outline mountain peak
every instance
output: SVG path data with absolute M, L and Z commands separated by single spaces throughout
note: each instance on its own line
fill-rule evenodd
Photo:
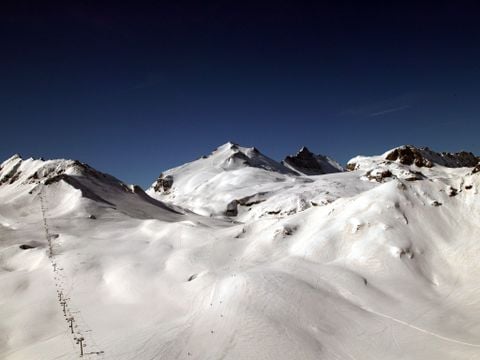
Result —
M 2 163 L 0 170 L 0 185 L 40 185 L 38 184 L 50 185 L 62 180 L 77 188 L 78 179 L 83 178 L 87 178 L 93 181 L 114 184 L 123 188 L 125 185 L 119 180 L 109 175 L 96 170 L 88 165 L 77 160 L 58 159 L 52 160 L 35 159 L 31 158 L 23 160 L 19 155 L 14 155 Z
M 282 164 L 296 172 L 303 175 L 318 175 L 343 171 L 343 168 L 335 160 L 323 155 L 316 155 L 309 150 L 306 146 L 303 146 L 296 154 L 287 156 L 282 162 Z
M 305 146 L 303 146 L 296 154 L 296 156 L 308 156 L 315 155 Z
M 474 167 L 480 160 L 471 152 L 462 151 L 454 153 L 446 152 L 441 152 L 441 153 L 433 151 L 427 147 L 416 147 L 412 145 L 405 145 L 396 148 L 384 154 L 384 159 L 391 161 L 397 161 L 405 165 L 414 165 L 418 167 L 432 167 L 436 164 L 442 166 L 454 168 L 457 167 Z
M 0 165 L 0 169 L 5 167 L 6 166 L 10 163 L 14 162 L 15 161 L 22 160 L 22 158 L 18 153 L 11 156 L 11 157 L 7 159 Z
M 381 171 L 391 172 L 397 177 L 417 180 L 423 178 L 423 174 L 419 170 L 419 168 L 432 168 L 437 167 L 457 168 L 468 167 L 472 168 L 479 164 L 479 158 L 470 152 L 462 151 L 453 153 L 449 152 L 436 152 L 427 147 L 417 147 L 413 145 L 403 145 L 390 150 L 378 156 L 357 156 L 351 159 L 347 164 L 347 169 L 351 171 L 354 170 L 366 170 L 368 175 L 372 171 L 377 171 L 381 168 Z

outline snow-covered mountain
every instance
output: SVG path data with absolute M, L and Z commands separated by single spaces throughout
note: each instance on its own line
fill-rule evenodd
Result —
M 296 154 L 287 156 L 281 163 L 301 175 L 319 175 L 344 171 L 343 167 L 338 162 L 324 155 L 315 155 L 306 147 L 302 147 Z
M 324 179 L 302 176 L 310 165 L 310 172 L 338 172 L 342 168 L 335 161 L 325 157 L 311 154 L 305 147 L 295 157 L 287 157 L 283 164 L 269 158 L 255 148 L 246 148 L 230 142 L 219 147 L 209 155 L 176 168 L 163 172 L 147 191 L 150 196 L 170 204 L 182 207 L 205 216 L 232 216 L 239 220 L 275 215 L 292 214 L 315 205 L 332 201 L 344 193 L 343 185 L 340 193 L 331 185 L 332 181 L 328 181 L 328 185 L 323 182 Z
M 73 160 L 58 159 L 45 161 L 41 159 L 23 159 L 18 155 L 14 155 L 0 165 L 0 188 L 7 203 L 15 203 L 15 199 L 23 200 L 38 192 L 44 187 L 53 193 L 60 196 L 58 206 L 64 211 L 82 211 L 86 212 L 93 202 L 98 205 L 96 210 L 103 213 L 112 210 L 118 210 L 124 212 L 133 217 L 148 218 L 157 216 L 160 208 L 169 216 L 175 212 L 162 203 L 151 198 L 137 185 L 128 186 L 114 177 L 96 170 L 86 164 Z
M 451 172 L 451 168 L 471 168 L 476 166 L 479 162 L 479 158 L 470 152 L 447 153 L 447 152 L 438 153 L 433 151 L 428 148 L 419 148 L 409 145 L 393 148 L 381 155 L 375 156 L 356 156 L 347 163 L 347 170 L 357 170 L 364 171 L 364 174 L 367 178 L 382 181 L 387 178 L 396 177 L 411 181 L 425 179 L 437 176 L 443 176 L 447 173 Z
M 16 155 L 3 163 L 0 170 L 0 358 L 9 360 L 28 359 L 77 359 L 82 338 L 84 358 L 125 360 L 130 359 L 356 359 L 470 360 L 480 358 L 480 289 L 478 283 L 480 244 L 480 175 L 478 159 L 470 153 L 444 154 L 409 146 L 393 149 L 381 155 L 356 157 L 347 164 L 350 171 L 308 176 L 296 166 L 290 168 L 261 154 L 258 150 L 229 143 L 203 158 L 164 172 L 146 193 L 79 162 L 67 160 L 23 160 Z
M 404 145 L 390 150 L 379 156 L 358 156 L 350 160 L 347 165 L 347 170 L 355 170 L 369 166 L 373 163 L 380 163 L 389 164 L 393 162 L 409 166 L 413 165 L 419 168 L 431 168 L 434 166 L 441 166 L 450 168 L 471 167 L 475 167 L 479 162 L 480 158 L 469 152 L 463 151 L 455 153 L 441 152 L 441 153 L 433 151 L 427 147 L 418 148 L 411 145 Z

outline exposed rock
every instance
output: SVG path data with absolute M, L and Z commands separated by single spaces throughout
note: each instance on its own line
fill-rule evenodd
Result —
M 346 166 L 346 170 L 349 171 L 353 171 L 357 169 L 357 164 L 353 162 L 349 163 Z
M 287 236 L 289 236 L 293 234 L 296 229 L 296 227 L 284 226 L 282 233 Z
M 411 165 L 413 164 L 419 167 L 424 167 L 424 166 L 429 168 L 433 166 L 433 163 L 428 159 L 424 158 L 421 152 L 416 148 L 408 145 L 403 147 L 395 149 L 384 157 L 388 160 L 393 161 L 398 161 L 402 164 L 407 165 Z
M 425 167 L 430 168 L 436 164 L 442 166 L 455 168 L 458 167 L 475 167 L 478 163 L 478 158 L 472 153 L 463 151 L 455 153 L 450 153 L 444 152 L 440 153 L 432 151 L 428 147 L 418 148 L 410 145 L 406 145 L 393 150 L 385 156 L 385 160 L 397 161 L 405 165 L 414 165 L 418 167 Z
M 188 279 L 187 281 L 189 282 L 197 278 L 198 276 L 198 274 L 192 274 Z
M 68 175 L 64 174 L 60 174 L 46 179 L 44 183 L 46 185 L 50 185 L 58 182 L 62 180 L 66 180 L 68 177 Z
M 19 170 L 22 160 L 18 156 L 14 156 L 5 162 L 9 162 L 16 161 L 16 162 L 12 167 L 0 180 L 0 185 L 6 184 L 7 183 L 11 184 L 18 179 L 20 173 Z
M 479 173 L 480 171 L 480 163 L 478 164 L 474 167 L 474 168 L 471 173 L 472 175 L 476 173 Z
M 19 248 L 22 250 L 27 250 L 35 248 L 42 246 L 42 244 L 40 242 L 36 241 L 30 241 L 30 242 L 19 245 Z
M 265 201 L 266 199 L 263 197 L 268 193 L 266 192 L 263 192 L 248 196 L 237 200 L 237 203 L 242 206 L 251 206 Z
M 20 171 L 18 171 L 10 178 L 9 183 L 9 184 L 13 184 L 14 182 L 18 180 L 22 172 Z
M 244 206 L 249 207 L 263 202 L 267 200 L 263 197 L 268 193 L 266 192 L 261 192 L 256 194 L 244 197 L 240 199 L 235 199 L 230 202 L 227 206 L 227 208 L 225 214 L 227 216 L 233 216 L 233 217 L 238 215 L 238 206 Z
M 25 250 L 32 249 L 36 247 L 28 244 L 23 244 L 19 246 L 20 249 Z
M 39 179 L 38 173 L 36 170 L 36 172 L 27 178 L 27 182 L 34 182 Z
M 401 259 L 403 256 L 407 256 L 409 259 L 413 259 L 414 257 L 414 252 L 409 248 L 405 249 L 400 249 L 399 256 Z
M 391 171 L 387 169 L 382 169 L 378 170 L 378 169 L 368 171 L 365 175 L 370 180 L 374 180 L 378 182 L 384 182 L 382 181 L 386 178 L 390 178 L 393 175 Z
M 457 195 L 458 194 L 458 190 L 452 187 L 449 187 L 448 191 L 448 195 L 451 197 L 453 197 Z
M 227 165 L 226 168 L 245 165 L 243 166 L 253 166 L 253 165 L 250 161 L 249 157 L 243 153 L 239 151 L 237 151 L 230 156 L 226 159 L 225 164 Z M 235 147 L 235 148 L 232 147 L 233 150 L 237 150 L 239 148 Z
M 408 176 L 404 178 L 404 180 L 409 181 L 416 181 L 426 179 L 426 177 L 422 172 L 418 171 L 409 171 L 408 174 L 409 174 Z
M 227 206 L 227 208 L 225 214 L 227 216 L 231 216 L 233 217 L 238 215 L 238 200 L 232 200 Z
M 292 156 L 288 156 L 281 162 L 286 166 L 299 173 L 305 175 L 318 175 L 330 173 L 342 172 L 344 169 L 335 161 L 323 155 L 316 155 L 309 151 L 309 149 L 303 146 L 298 153 Z
M 173 177 L 169 175 L 165 176 L 162 172 L 157 180 L 156 184 L 154 186 L 154 190 L 157 192 L 163 192 L 168 193 L 171 188 L 173 185 Z

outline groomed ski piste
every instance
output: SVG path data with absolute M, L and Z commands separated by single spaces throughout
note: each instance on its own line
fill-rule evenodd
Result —
M 332 159 L 302 151 L 282 163 L 264 156 L 258 149 L 227 143 L 200 159 L 162 173 L 146 192 L 77 161 L 23 159 L 17 155 L 0 164 L 0 358 L 8 360 L 43 359 L 206 359 L 338 360 L 405 359 L 480 360 L 480 193 L 480 169 L 477 158 L 468 153 L 444 154 L 409 146 L 393 149 L 377 156 L 359 156 L 350 161 L 345 172 Z

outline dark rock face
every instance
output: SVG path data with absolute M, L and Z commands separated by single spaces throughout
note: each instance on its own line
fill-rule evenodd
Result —
M 383 179 L 392 177 L 393 173 L 389 170 L 382 170 L 384 171 L 380 171 L 373 173 L 373 171 L 368 171 L 366 175 L 369 180 L 374 180 L 378 182 L 383 182 Z
M 30 241 L 30 242 L 19 245 L 19 248 L 22 250 L 27 250 L 37 248 L 42 246 L 42 244 L 36 241 Z
M 28 244 L 23 244 L 19 246 L 20 249 L 25 250 L 32 249 L 36 247 Z
M 414 164 L 418 167 L 426 167 L 430 168 L 434 165 L 431 161 L 423 157 L 421 152 L 417 149 L 413 147 L 408 146 L 396 149 L 391 152 L 386 156 L 386 160 L 393 161 L 398 161 L 402 164 L 406 165 L 410 165 Z
M 236 152 L 230 156 L 227 160 L 233 162 L 238 161 L 238 162 L 247 166 L 253 166 L 253 165 L 250 161 L 249 157 L 247 157 L 244 153 L 240 152 Z
M 442 155 L 447 159 L 451 159 L 456 162 L 459 166 L 460 167 L 472 167 L 477 165 L 480 161 L 480 159 L 470 152 L 460 151 L 462 152 L 454 153 L 447 153 L 443 152 Z
M 352 171 L 356 170 L 357 166 L 357 164 L 352 162 L 353 163 L 348 163 L 346 166 L 346 170 L 348 171 Z
M 445 152 L 439 153 L 433 151 L 428 148 L 417 148 L 413 146 L 407 145 L 402 147 L 395 149 L 386 155 L 386 160 L 393 161 L 397 161 L 405 165 L 414 165 L 418 167 L 425 167 L 430 168 L 437 164 L 442 166 L 455 168 L 458 167 L 473 167 L 477 165 L 479 161 L 477 157 L 473 153 L 464 151 L 455 153 L 449 153 Z
M 472 174 L 479 173 L 480 173 L 480 163 L 479 164 L 478 163 L 472 171 Z
M 198 274 L 192 274 L 188 279 L 187 281 L 189 282 L 197 278 L 198 276 Z
M 165 176 L 163 175 L 165 174 L 161 174 L 157 180 L 157 181 L 154 187 L 154 191 L 159 192 L 168 192 L 171 188 L 173 185 L 173 177 L 169 175 Z
M 283 161 L 283 163 L 288 165 L 295 170 L 302 174 L 309 175 L 318 175 L 330 173 L 341 172 L 342 170 L 340 166 L 335 166 L 333 161 L 322 155 L 316 155 L 311 152 L 308 148 L 302 147 L 300 151 L 295 155 L 291 156 L 287 156 Z
M 0 179 L 0 185 L 7 184 L 11 184 L 15 182 L 19 177 L 21 173 L 19 170 L 21 163 L 21 159 L 18 159 L 17 163 L 13 166 L 13 168 Z
M 457 195 L 458 194 L 458 190 L 456 188 L 450 187 L 449 186 L 448 192 L 447 192 L 450 197 L 453 197 Z
M 237 199 L 232 200 L 227 206 L 227 208 L 224 215 L 234 217 L 238 215 L 238 206 L 243 206 L 248 207 L 264 202 L 266 199 L 263 197 L 268 193 L 266 192 L 261 192 L 256 194 Z
M 238 201 L 236 200 L 232 200 L 227 206 L 227 208 L 225 214 L 226 216 L 230 216 L 234 217 L 238 215 Z
M 426 179 L 426 176 L 422 173 L 418 171 L 410 171 L 409 174 L 409 176 L 404 179 L 407 181 L 414 181 Z

